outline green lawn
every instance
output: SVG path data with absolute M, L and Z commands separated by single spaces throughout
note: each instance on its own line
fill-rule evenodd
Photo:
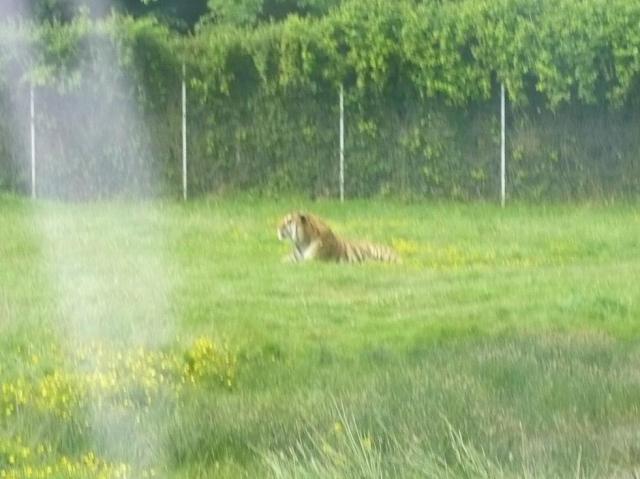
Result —
M 503 210 L 492 204 L 408 203 L 392 200 L 348 201 L 268 200 L 245 197 L 178 202 L 61 204 L 0 197 L 0 473 L 0 477 L 379 477 L 635 477 L 640 471 L 640 210 L 636 204 L 512 205 Z M 341 235 L 394 245 L 403 258 L 401 265 L 288 264 L 281 261 L 291 247 L 277 241 L 275 229 L 281 215 L 302 207 L 323 216 Z

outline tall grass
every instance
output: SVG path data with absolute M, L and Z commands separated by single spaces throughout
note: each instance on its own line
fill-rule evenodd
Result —
M 46 477 L 140 477 L 146 473 L 167 477 L 632 477 L 640 472 L 639 442 L 640 293 L 635 282 L 639 267 L 640 217 L 634 204 L 513 205 L 504 210 L 489 204 L 407 203 L 395 201 L 313 202 L 293 198 L 267 201 L 244 197 L 189 202 L 73 204 L 33 203 L 6 197 L 0 199 L 0 382 L 3 405 L 13 410 L 0 412 L 0 471 L 20 478 L 30 468 Z M 307 208 L 327 218 L 340 234 L 394 245 L 404 259 L 401 265 L 282 264 L 289 247 L 277 241 L 274 229 L 281 215 L 296 208 Z M 96 323 L 105 334 L 84 349 L 101 352 L 101 370 L 67 349 L 70 310 L 79 296 L 83 322 Z M 108 436 L 114 429 L 95 421 L 96 400 L 106 395 L 110 418 L 119 418 L 119 431 L 137 440 L 114 447 Z M 42 384 L 54 388 L 54 403 L 42 397 Z M 89 282 L 73 291 L 74 279 Z

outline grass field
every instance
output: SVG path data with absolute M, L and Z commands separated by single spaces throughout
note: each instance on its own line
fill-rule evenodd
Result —
M 58 204 L 0 197 L 0 477 L 251 477 L 409 477 L 532 477 L 637 477 L 640 472 L 640 211 L 637 205 L 512 205 L 503 210 L 491 204 L 415 203 L 381 200 L 346 202 L 238 198 L 190 202 Z M 275 228 L 280 217 L 293 208 L 307 208 L 324 217 L 344 236 L 393 244 L 404 260 L 398 265 L 282 264 L 290 246 L 276 240 Z

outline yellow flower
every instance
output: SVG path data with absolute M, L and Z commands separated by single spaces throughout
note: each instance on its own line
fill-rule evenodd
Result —
M 372 449 L 373 441 L 373 440 L 370 435 L 368 435 L 361 439 L 363 448 L 367 451 L 369 451 Z

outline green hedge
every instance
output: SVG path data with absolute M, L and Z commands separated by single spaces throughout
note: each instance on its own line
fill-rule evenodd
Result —
M 199 68 L 212 74 L 205 81 L 213 92 L 228 94 L 232 83 L 239 81 L 241 86 L 272 89 L 299 85 L 334 86 L 343 83 L 362 95 L 409 87 L 422 98 L 439 98 L 448 103 L 463 106 L 490 98 L 494 82 L 499 81 L 506 83 L 509 96 L 517 105 L 525 105 L 540 94 L 542 104 L 553 109 L 567 102 L 603 103 L 621 106 L 637 93 L 640 64 L 640 3 L 633 0 L 451 0 L 410 1 L 358 0 L 344 3 L 341 8 L 318 20 L 291 17 L 281 24 L 265 26 L 252 30 L 215 27 L 204 28 L 185 42 L 185 48 Z
M 288 189 L 320 196 L 337 193 L 338 87 L 345 86 L 347 121 L 347 191 L 349 195 L 393 194 L 466 198 L 494 198 L 497 192 L 498 86 L 505 83 L 509 100 L 509 195 L 525 198 L 630 195 L 640 192 L 638 125 L 640 57 L 640 2 L 633 0 L 443 0 L 417 1 L 351 0 L 321 18 L 288 17 L 287 21 L 255 27 L 204 26 L 190 36 L 180 36 L 153 20 L 115 16 L 99 22 L 81 18 L 67 24 L 40 25 L 3 23 L 0 31 L 0 106 L 11 114 L 0 119 L 0 188 L 28 190 L 26 101 L 29 81 L 35 83 L 40 107 L 38 116 L 41 192 L 50 196 L 91 197 L 162 190 L 177 195 L 180 187 L 180 93 L 181 63 L 186 62 L 189 88 L 189 130 L 190 186 L 194 195 L 242 188 L 276 194 Z

